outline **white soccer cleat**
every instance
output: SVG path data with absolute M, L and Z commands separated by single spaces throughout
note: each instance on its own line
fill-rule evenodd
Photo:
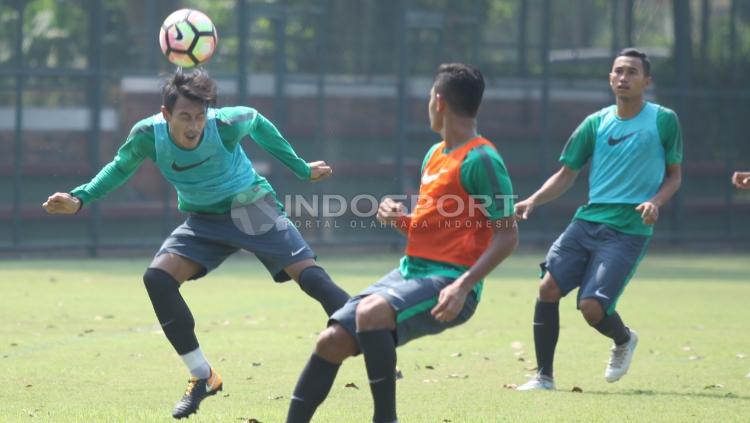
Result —
M 613 346 L 611 350 L 611 356 L 607 367 L 605 371 L 605 380 L 610 383 L 618 381 L 623 376 L 626 374 L 630 366 L 635 349 L 638 343 L 638 337 L 636 332 L 631 330 L 630 333 L 630 340 L 625 344 L 618 346 Z
M 522 391 L 545 390 L 549 391 L 555 390 L 555 386 L 554 379 L 545 375 L 537 374 L 537 375 L 522 385 L 518 386 L 515 390 Z

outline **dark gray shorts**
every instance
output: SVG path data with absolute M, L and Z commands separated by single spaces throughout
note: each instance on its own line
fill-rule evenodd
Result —
M 176 228 L 163 243 L 156 255 L 160 255 L 167 252 L 182 256 L 200 264 L 204 269 L 189 279 L 198 279 L 217 267 L 229 256 L 240 249 L 254 253 L 267 269 L 276 282 L 283 282 L 291 279 L 283 269 L 304 259 L 315 258 L 315 254 L 294 225 L 277 207 L 271 196 L 251 204 L 235 208 L 231 212 L 222 214 L 191 213 L 183 224 Z
M 352 298 L 341 308 L 330 317 L 329 324 L 338 323 L 343 327 L 357 340 L 356 310 L 360 301 L 370 295 L 375 294 L 384 298 L 396 312 L 397 323 L 394 338 L 397 345 L 403 345 L 410 341 L 426 335 L 432 335 L 466 322 L 474 313 L 478 303 L 474 291 L 468 295 L 463 308 L 455 319 L 449 322 L 440 322 L 431 315 L 430 311 L 437 304 L 440 291 L 456 279 L 441 276 L 413 279 L 404 279 L 399 269 L 395 269 L 380 280 Z
M 618 300 L 646 252 L 650 236 L 629 235 L 613 229 L 605 224 L 578 220 L 574 220 L 552 245 L 542 266 L 543 273 L 549 271 L 564 296 L 579 286 L 578 303 L 581 299 L 592 298 L 597 299 L 607 314 L 614 312 Z

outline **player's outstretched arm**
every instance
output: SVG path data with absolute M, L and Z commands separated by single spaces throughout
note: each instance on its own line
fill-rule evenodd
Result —
M 49 214 L 74 214 L 80 209 L 82 204 L 80 199 L 77 198 L 68 193 L 63 193 L 57 192 L 48 197 L 48 199 L 41 205 Z
M 662 206 L 668 202 L 677 191 L 681 184 L 681 166 L 679 163 L 667 166 L 664 180 L 658 192 L 649 200 L 638 205 L 635 210 L 640 213 L 643 223 L 649 225 L 656 223 L 659 217 L 659 211 Z
M 451 284 L 441 290 L 437 304 L 430 312 L 438 321 L 449 322 L 456 318 L 463 307 L 466 297 L 471 291 L 476 283 L 483 279 L 498 265 L 514 251 L 518 243 L 518 234 L 516 222 L 513 216 L 494 221 L 494 236 L 489 246 L 472 267 Z
M 310 169 L 310 181 L 315 182 L 319 181 L 328 177 L 332 175 L 333 171 L 331 167 L 324 161 L 317 161 L 313 162 L 309 162 L 308 165 Z
M 398 202 L 390 198 L 386 198 L 380 203 L 377 214 L 377 220 L 383 224 L 387 225 L 394 228 L 404 235 L 407 235 L 408 229 L 411 219 L 407 212 L 406 207 L 400 202 Z
M 567 191 L 573 184 L 579 172 L 564 165 L 547 180 L 536 192 L 526 199 L 515 204 L 515 214 L 517 219 L 522 220 L 527 220 L 536 206 L 540 206 L 557 198 Z
M 732 178 L 732 182 L 736 188 L 745 190 L 750 189 L 750 171 L 744 172 L 746 171 L 738 171 L 733 174 Z

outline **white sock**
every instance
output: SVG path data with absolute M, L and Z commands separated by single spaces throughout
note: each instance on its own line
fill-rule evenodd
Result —
M 190 371 L 191 375 L 200 379 L 206 379 L 210 377 L 211 371 L 210 365 L 199 347 L 196 349 L 186 354 L 180 356 Z

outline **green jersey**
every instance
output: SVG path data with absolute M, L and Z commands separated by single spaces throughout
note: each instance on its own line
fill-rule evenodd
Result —
M 273 124 L 254 109 L 240 106 L 215 109 L 208 108 L 207 121 L 199 145 L 189 150 L 179 147 L 171 140 L 167 124 L 160 113 L 142 120 L 134 126 L 125 142 L 118 151 L 113 161 L 108 164 L 89 182 L 74 189 L 71 194 L 79 198 L 84 204 L 100 199 L 127 181 L 147 158 L 153 161 L 167 180 L 176 188 L 178 195 L 178 209 L 188 212 L 223 213 L 229 211 L 233 203 L 249 203 L 268 193 L 275 194 L 267 180 L 255 172 L 251 162 L 240 145 L 242 139 L 249 136 L 302 179 L 309 179 L 311 172 L 306 162 L 299 157 Z
M 653 225 L 643 224 L 640 214 L 634 209 L 637 205 L 650 199 L 657 193 L 663 182 L 667 165 L 682 163 L 683 148 L 681 132 L 676 114 L 671 110 L 647 101 L 639 114 L 627 120 L 617 117 L 615 104 L 588 116 L 570 137 L 560 157 L 560 163 L 576 171 L 580 170 L 587 162 L 591 161 L 589 180 L 589 202 L 578 209 L 573 218 L 577 219 L 606 224 L 621 232 L 636 235 L 653 235 Z
M 514 196 L 510 177 L 501 155 L 495 149 L 484 146 L 480 146 L 470 151 L 466 156 L 460 168 L 461 185 L 468 194 L 479 199 L 490 198 L 494 200 L 489 202 L 485 208 L 486 215 L 489 220 L 496 220 L 512 216 L 514 212 Z M 400 271 L 405 279 L 418 278 L 434 275 L 456 278 L 467 271 L 469 267 L 415 257 L 405 256 L 400 261 Z M 431 147 L 425 156 L 422 165 L 422 170 L 435 150 L 441 144 L 439 143 Z M 480 296 L 483 282 L 479 282 L 475 287 L 475 292 Z

